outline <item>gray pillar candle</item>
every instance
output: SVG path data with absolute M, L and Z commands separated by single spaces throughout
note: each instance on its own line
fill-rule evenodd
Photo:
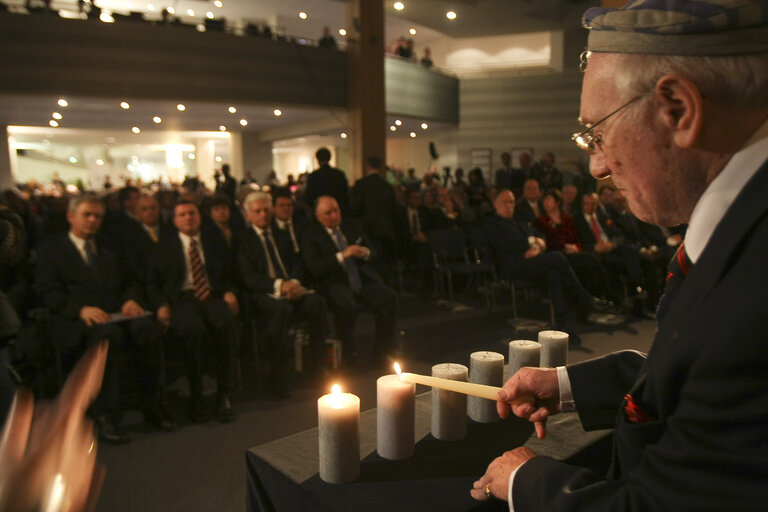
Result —
M 381 457 L 392 460 L 397 460 L 409 457 L 413 454 L 415 442 L 415 384 L 403 381 L 399 376 L 394 374 L 383 376 L 377 379 L 377 452 Z
M 503 386 L 504 361 L 504 357 L 501 353 L 486 351 L 479 351 L 471 354 L 470 359 L 470 365 L 469 382 L 495 386 Z M 496 402 L 475 396 L 468 396 L 468 416 L 475 421 L 485 423 L 491 423 L 497 421 L 499 417 L 496 407 Z
M 567 365 L 568 357 L 568 349 L 569 335 L 565 332 L 553 330 L 539 331 L 538 340 L 541 345 L 541 355 L 540 366 L 543 368 L 553 368 L 559 366 L 563 366 Z
M 541 344 L 535 341 L 527 340 L 514 340 L 509 342 L 509 353 L 507 374 L 505 377 L 505 381 L 511 377 L 520 369 L 527 366 L 534 367 L 540 367 Z
M 432 407 L 431 428 L 432 434 L 436 439 L 447 440 L 460 440 L 466 436 L 467 395 L 459 393 L 433 388 L 432 393 Z M 459 381 L 467 381 L 468 375 L 468 368 L 463 365 L 452 363 L 444 363 L 432 366 L 432 376 L 447 379 Z
M 319 460 L 319 474 L 321 479 L 329 483 L 344 483 L 354 481 L 360 474 L 360 401 L 356 395 L 348 393 L 341 393 L 336 384 L 332 393 L 322 396 L 318 400 Z

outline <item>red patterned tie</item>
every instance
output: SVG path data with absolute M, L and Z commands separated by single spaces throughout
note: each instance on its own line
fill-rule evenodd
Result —
M 194 294 L 195 298 L 203 302 L 209 299 L 211 294 L 209 285 L 205 273 L 204 268 L 197 247 L 198 245 L 196 240 L 192 239 L 190 244 L 189 257 L 193 280 Z

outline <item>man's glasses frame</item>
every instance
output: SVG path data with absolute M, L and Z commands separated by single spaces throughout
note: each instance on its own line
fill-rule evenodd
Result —
M 634 97 L 622 105 L 593 124 L 589 124 L 585 125 L 585 129 L 572 135 L 571 139 L 583 150 L 590 154 L 595 153 L 597 147 L 601 141 L 601 134 L 593 131 L 599 125 L 625 108 L 643 96 L 639 95 Z

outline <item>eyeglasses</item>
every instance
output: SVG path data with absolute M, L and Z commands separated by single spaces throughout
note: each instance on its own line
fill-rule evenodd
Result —
M 587 124 L 585 130 L 573 134 L 571 138 L 580 148 L 590 154 L 593 154 L 601 141 L 601 133 L 594 133 L 594 128 L 622 110 L 641 97 L 643 95 L 638 95 L 628 101 L 598 121 L 593 124 Z

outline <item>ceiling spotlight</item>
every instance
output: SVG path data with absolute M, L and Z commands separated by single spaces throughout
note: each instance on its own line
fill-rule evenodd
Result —
M 167 10 L 169 14 L 174 15 L 176 13 L 175 9 L 171 6 L 170 6 L 165 10 Z
M 114 19 L 112 15 L 108 12 L 102 11 L 99 16 L 100 21 L 106 23 L 114 23 Z
M 220 8 L 223 6 L 223 2 L 222 4 L 221 0 L 215 0 L 214 3 L 215 7 Z
M 391 125 L 389 129 L 390 129 L 390 131 L 394 132 L 398 129 L 397 128 L 395 125 Z
M 429 126 L 428 125 L 426 122 L 422 122 L 424 123 L 421 123 L 421 127 L 423 130 L 427 130 Z
M 59 123 L 58 122 L 54 120 L 50 120 L 49 123 L 50 126 L 53 127 L 58 127 L 59 125 Z
M 58 112 L 53 112 L 52 114 L 52 118 L 56 120 L 61 120 L 63 116 Z
M 344 36 L 348 35 L 347 34 L 347 32 L 345 28 L 340 28 L 338 31 L 339 35 Z
M 154 116 L 152 119 L 155 124 L 160 124 L 162 122 L 162 118 L 158 116 Z
M 188 157 L 190 160 L 194 160 L 196 157 L 197 156 L 193 153 L 189 153 L 188 156 Z
M 348 136 L 347 133 L 343 132 L 340 133 L 340 138 L 343 139 L 347 139 Z
M 282 111 L 279 109 L 274 109 L 273 114 L 278 117 L 282 115 Z
M 101 159 L 97 159 L 96 162 L 97 166 L 102 166 L 104 165 L 104 161 Z
M 209 11 L 207 12 L 206 13 L 206 18 L 209 19 L 213 20 L 214 19 L 214 15 L 213 12 Z
M 75 164 L 78 162 L 77 158 L 73 156 L 70 156 L 68 160 L 70 163 Z
M 134 127 L 131 128 L 131 131 L 135 134 L 139 134 L 141 131 L 139 127 L 134 126 Z
M 308 18 L 308 14 L 306 12 L 302 11 L 301 10 L 298 14 L 298 17 L 303 20 L 305 20 Z
M 227 130 L 226 127 L 227 126 L 221 125 L 219 126 L 219 130 L 223 132 Z
M 248 122 L 246 119 L 242 119 L 239 121 L 241 126 L 247 126 Z
M 393 4 L 393 8 L 398 11 L 402 11 L 405 7 L 404 3 L 399 1 Z
M 186 108 L 184 104 L 177 104 L 177 106 L 176 107 L 178 111 L 185 111 Z
M 228 109 L 229 112 L 233 114 L 237 112 L 237 108 L 234 106 L 230 106 Z
M 124 101 L 123 100 L 120 104 L 120 107 L 125 110 L 130 109 L 130 105 L 128 102 Z
M 147 7 L 149 11 L 154 12 L 155 10 L 155 6 L 152 4 L 148 4 L 148 6 Z
M 394 123 L 396 126 L 400 126 L 402 125 L 402 121 L 398 119 L 394 121 Z
M 409 31 L 410 35 L 416 35 L 417 32 L 415 28 L 410 28 Z
M 188 16 L 193 17 L 195 16 L 195 11 L 192 9 L 188 9 L 186 12 Z
M 454 20 L 458 17 L 457 16 L 456 12 L 452 11 L 448 11 L 447 13 L 446 11 L 446 18 L 450 20 Z
M 416 133 L 414 132 L 410 132 L 410 134 L 409 134 L 411 138 L 415 138 L 416 137 Z
M 216 157 L 215 155 L 215 160 L 217 163 L 221 163 L 223 160 L 223 158 L 222 157 L 217 155 Z
M 66 99 L 61 98 L 61 99 L 58 100 L 58 105 L 62 107 L 66 107 L 69 105 Z

